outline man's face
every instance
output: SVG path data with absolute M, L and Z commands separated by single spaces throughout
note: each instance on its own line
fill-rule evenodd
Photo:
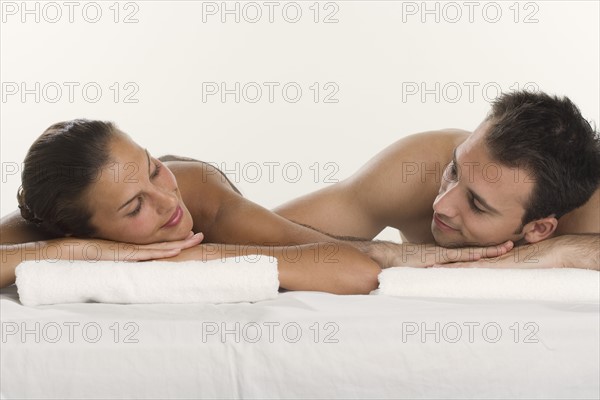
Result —
M 433 205 L 434 213 L 431 227 L 434 238 L 439 245 L 446 247 L 459 247 L 467 245 L 483 245 L 496 244 L 511 240 L 515 242 L 523 238 L 521 223 L 529 197 L 534 187 L 534 183 L 527 171 L 502 165 L 492 160 L 484 142 L 484 136 L 489 127 L 489 122 L 484 121 L 469 138 L 455 149 L 453 161 L 446 167 L 438 195 Z

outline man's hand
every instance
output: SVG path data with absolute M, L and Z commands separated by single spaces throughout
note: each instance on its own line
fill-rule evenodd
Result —
M 594 234 L 582 234 L 580 235 L 564 235 L 531 244 L 527 244 L 516 247 L 511 251 L 498 257 L 486 258 L 470 262 L 460 262 L 445 264 L 436 263 L 435 267 L 465 268 L 509 268 L 513 269 L 542 268 L 576 268 L 600 270 L 600 235 Z
M 553 256 L 552 248 L 548 247 L 547 243 L 541 242 L 534 244 L 528 244 L 520 246 L 505 254 L 497 257 L 488 258 L 484 258 L 475 261 L 459 262 L 433 265 L 435 267 L 464 268 L 513 268 L 518 269 L 541 268 L 555 268 L 564 267 L 564 264 L 557 258 Z
M 482 247 L 447 248 L 438 246 L 433 244 L 418 244 L 404 243 L 400 244 L 391 242 L 361 242 L 357 247 L 379 264 L 381 268 L 385 268 L 399 266 L 422 267 L 452 263 L 472 261 L 476 261 L 487 258 L 494 258 L 507 254 L 513 247 L 513 241 L 508 241 L 498 245 Z

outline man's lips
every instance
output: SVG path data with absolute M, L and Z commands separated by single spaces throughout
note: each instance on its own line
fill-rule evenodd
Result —
M 434 213 L 433 219 L 436 224 L 440 229 L 448 231 L 456 231 L 458 230 L 449 225 L 445 223 L 438 217 L 437 213 Z
M 177 207 L 170 219 L 161 227 L 163 228 L 167 228 L 172 227 L 178 224 L 181 220 L 183 215 L 183 211 L 181 207 L 177 205 Z

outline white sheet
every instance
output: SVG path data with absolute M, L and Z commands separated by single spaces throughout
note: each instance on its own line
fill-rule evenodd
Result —
M 600 394 L 600 305 L 535 301 L 438 299 L 434 298 L 397 298 L 380 295 L 360 296 L 341 296 L 317 292 L 283 292 L 275 299 L 255 303 L 219 304 L 158 304 L 152 305 L 68 304 L 30 308 L 21 305 L 14 286 L 0 291 L 0 307 L 2 326 L 0 390 L 7 399 L 16 398 L 146 398 L 451 398 L 598 398 Z M 223 338 L 208 333 L 222 324 L 231 331 Z M 8 334 L 17 327 L 29 329 L 32 333 L 24 337 Z M 422 325 L 431 332 L 424 337 L 409 334 Z M 56 343 L 51 343 L 59 330 L 62 334 Z M 98 327 L 103 333 L 93 344 Z M 254 342 L 259 327 L 263 337 Z M 473 327 L 473 339 L 469 341 L 469 326 Z M 72 343 L 69 340 L 69 326 L 73 327 Z M 455 341 L 458 326 L 463 336 Z M 269 341 L 269 325 L 274 336 Z M 298 328 L 302 335 L 295 342 Z

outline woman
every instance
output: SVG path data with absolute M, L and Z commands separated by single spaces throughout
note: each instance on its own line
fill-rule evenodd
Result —
M 0 223 L 2 234 L 1 243 L 0 287 L 5 287 L 15 282 L 15 266 L 27 259 L 88 259 L 90 248 L 94 249 L 94 258 L 108 259 L 138 261 L 163 258 L 172 261 L 264 254 L 275 256 L 278 260 L 280 287 L 291 290 L 315 290 L 341 294 L 368 293 L 377 287 L 378 265 L 355 248 L 312 230 L 293 223 L 245 199 L 221 172 L 206 163 L 154 158 L 111 122 L 77 119 L 52 125 L 34 142 L 26 156 L 18 198 L 20 210 L 4 217 Z M 200 245 L 201 241 L 221 244 L 215 245 Z

